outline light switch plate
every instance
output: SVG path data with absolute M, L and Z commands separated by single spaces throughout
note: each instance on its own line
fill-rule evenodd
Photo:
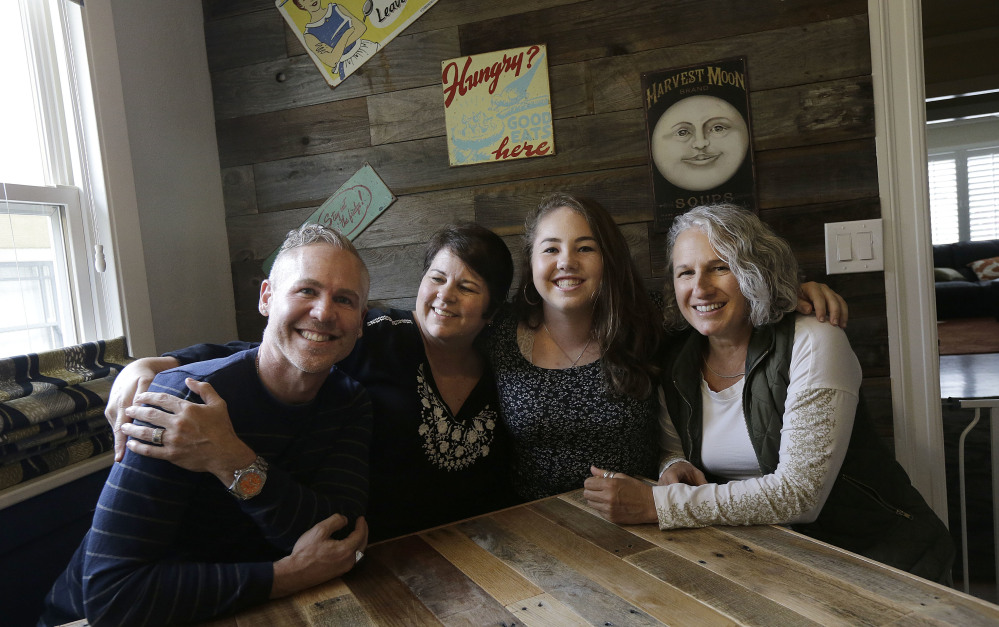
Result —
M 872 219 L 825 224 L 825 253 L 827 274 L 835 274 L 880 271 L 884 270 L 884 257 L 882 241 L 882 219 Z

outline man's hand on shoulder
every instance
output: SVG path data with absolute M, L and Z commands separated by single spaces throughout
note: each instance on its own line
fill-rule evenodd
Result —
M 169 394 L 145 392 L 135 395 L 135 404 L 126 410 L 129 420 L 139 420 L 153 426 L 144 426 L 128 423 L 121 425 L 121 432 L 133 438 L 127 442 L 128 449 L 138 454 L 164 460 L 191 471 L 212 473 L 227 487 L 231 484 L 235 470 L 246 467 L 256 459 L 256 453 L 240 439 L 235 432 L 224 401 L 209 383 L 189 378 L 185 381 L 190 390 L 202 398 L 204 404 L 195 403 Z M 158 437 L 155 432 L 163 428 Z M 159 440 L 161 445 L 152 444 Z
M 274 577 L 271 594 L 272 599 L 289 595 L 325 582 L 349 571 L 357 561 L 358 552 L 363 551 L 367 544 L 368 530 L 364 517 L 358 518 L 353 531 L 344 540 L 337 540 L 330 537 L 336 532 L 346 526 L 348 522 L 347 518 L 340 514 L 334 515 L 318 523 L 298 539 L 291 554 L 274 563 Z

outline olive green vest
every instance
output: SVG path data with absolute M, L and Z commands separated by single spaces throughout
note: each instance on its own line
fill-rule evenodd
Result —
M 817 520 L 812 523 L 793 525 L 797 531 L 928 578 L 941 580 L 953 557 L 953 546 L 947 529 L 912 486 L 906 473 L 874 430 L 861 395 L 846 456 L 832 489 Z M 791 314 L 775 324 L 754 329 L 747 353 L 743 406 L 747 429 L 760 467 L 761 475 L 772 474 L 777 468 L 794 335 L 795 315 Z M 702 424 L 700 383 L 704 337 L 692 330 L 677 338 L 666 348 L 662 380 L 666 406 L 682 443 L 684 454 L 694 465 L 701 467 Z M 724 483 L 723 479 L 708 476 L 709 480 Z

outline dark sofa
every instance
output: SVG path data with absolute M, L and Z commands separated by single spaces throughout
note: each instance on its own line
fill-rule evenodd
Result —
M 960 242 L 933 246 L 933 251 L 937 316 L 938 320 L 974 317 L 994 317 L 999 319 L 999 279 L 980 281 L 968 263 L 984 259 L 999 256 L 999 239 L 991 240 Z

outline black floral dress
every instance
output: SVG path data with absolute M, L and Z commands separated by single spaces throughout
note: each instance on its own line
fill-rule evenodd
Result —
M 512 314 L 500 321 L 489 338 L 488 350 L 499 392 L 503 417 L 511 437 L 513 486 L 521 498 L 536 499 L 580 488 L 590 473 L 590 465 L 635 476 L 653 477 L 658 456 L 657 421 L 657 403 L 654 395 L 648 399 L 640 400 L 612 393 L 605 382 L 600 360 L 569 369 L 548 369 L 535 366 L 524 354 L 530 354 L 534 336 L 529 333 L 518 344 L 517 321 Z

